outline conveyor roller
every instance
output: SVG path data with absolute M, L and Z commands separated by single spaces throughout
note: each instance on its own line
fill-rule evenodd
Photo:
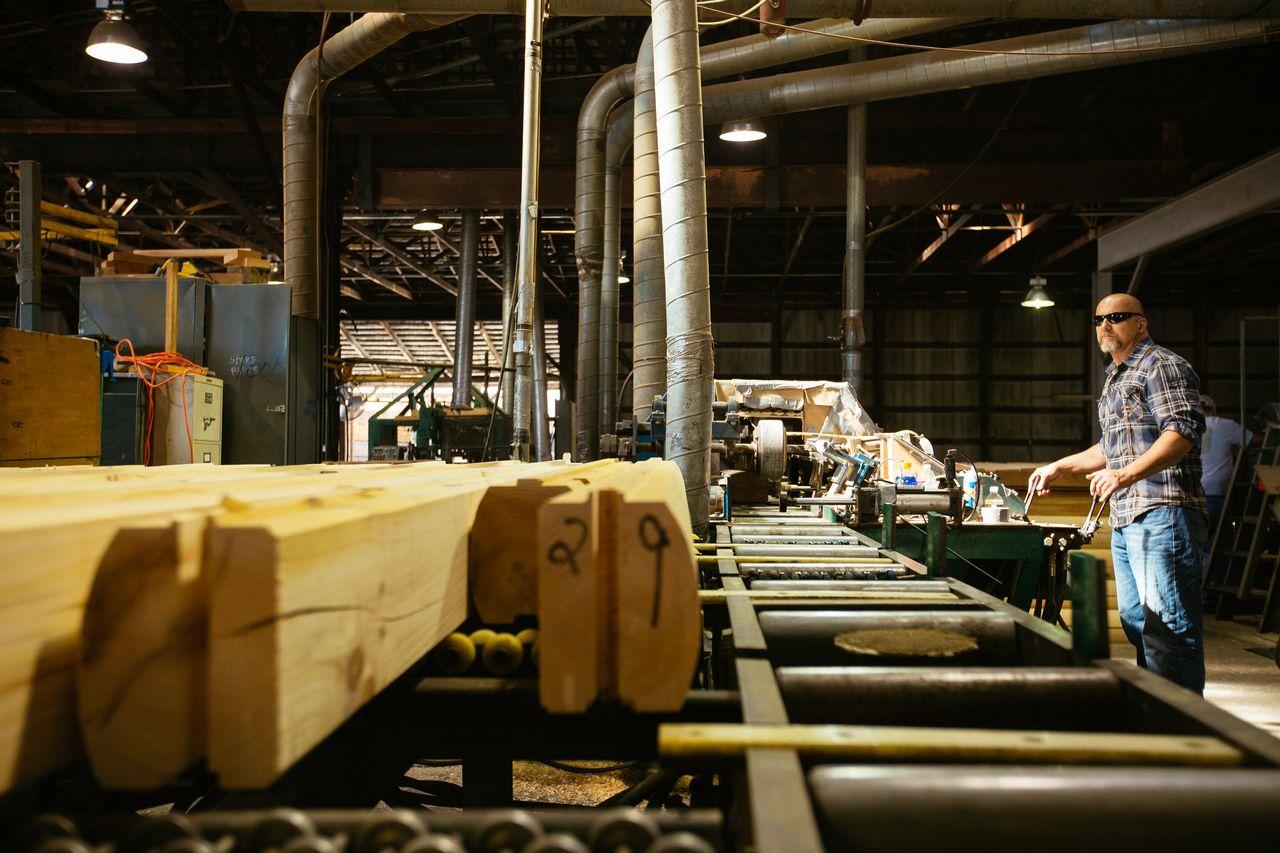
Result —
M 1028 729 L 1055 729 L 1067 731 L 1118 731 L 1124 728 L 1125 716 L 1120 683 L 1111 672 L 1084 667 L 999 669 L 982 667 L 929 667 L 783 667 L 775 671 L 791 722 L 804 723 Z
M 806 665 L 847 666 L 852 664 L 881 665 L 909 664 L 950 665 L 982 664 L 1009 665 L 1015 663 L 1017 648 L 1014 622 L 1009 616 L 996 612 L 949 612 L 905 613 L 874 611 L 768 611 L 760 613 L 759 621 L 775 665 Z M 924 654 L 857 654 L 844 651 L 836 645 L 836 636 L 852 632 L 902 630 L 917 629 L 963 636 L 976 641 L 977 648 L 945 657 L 937 657 Z
M 1280 770 L 1071 767 L 844 766 L 817 767 L 809 773 L 810 786 L 829 849 L 864 851 L 1016 849 L 1131 853 L 1136 850 L 1184 851 L 1269 849 L 1280 836 Z

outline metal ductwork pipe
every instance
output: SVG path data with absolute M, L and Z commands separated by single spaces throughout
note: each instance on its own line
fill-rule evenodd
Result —
M 535 320 L 532 331 L 533 353 L 532 369 L 531 432 L 533 450 L 532 461 L 550 461 L 553 457 L 553 448 L 550 432 L 547 403 L 547 364 L 545 338 L 545 325 L 543 309 L 542 289 L 539 285 L 535 305 Z
M 621 232 L 621 172 L 626 153 L 631 148 L 633 131 L 633 115 L 629 104 L 622 104 L 612 112 L 607 121 L 606 144 L 600 315 L 600 349 L 599 368 L 600 434 L 613 433 L 618 417 L 619 306 L 620 300 Z
M 842 288 L 841 341 L 842 379 L 857 393 L 863 389 L 863 360 L 865 285 L 866 170 L 867 158 L 867 108 L 865 104 L 857 104 L 848 108 L 847 125 L 846 184 L 846 248 L 844 260 Z M 862 62 L 866 56 L 865 47 L 850 51 L 850 62 Z
M 972 45 L 966 49 L 991 53 L 927 52 L 713 86 L 704 91 L 706 122 L 711 123 L 799 112 L 1101 68 L 1211 51 L 1260 41 L 1280 26 L 1280 21 L 1206 21 L 1131 20 L 1111 22 Z
M 603 74 L 589 92 L 580 111 L 577 132 L 575 191 L 576 262 L 578 271 L 579 311 L 576 392 L 576 457 L 580 460 L 594 459 L 598 455 L 600 430 L 599 369 L 600 294 L 603 246 L 606 122 L 610 111 L 631 92 L 634 70 L 632 66 L 621 66 Z
M 791 20 L 825 17 L 853 17 L 870 13 L 881 19 L 921 16 L 976 16 L 980 17 L 1077 20 L 1129 16 L 1135 17 L 1239 19 L 1244 18 L 1280 18 L 1280 0 L 872 0 L 787 0 L 787 16 Z M 373 12 L 425 11 L 461 14 L 523 14 L 524 0 L 227 0 L 232 10 L 260 12 Z M 548 14 L 563 17 L 600 16 L 642 16 L 650 13 L 650 0 L 548 0 Z M 748 15 L 757 0 L 725 0 L 714 8 Z M 718 15 L 706 14 L 707 19 L 723 19 Z
M 284 275 L 291 288 L 293 315 L 318 319 L 320 314 L 319 263 L 320 152 L 318 134 L 324 84 L 350 71 L 414 31 L 433 29 L 465 16 L 405 14 L 398 12 L 364 15 L 311 51 L 296 66 L 287 87 L 282 118 Z
M 500 391 L 500 406 L 509 413 L 513 410 L 514 382 L 514 365 L 511 352 L 513 315 L 517 283 L 516 271 L 517 255 L 517 231 L 518 227 L 516 211 L 505 211 L 503 218 L 503 240 L 502 249 L 503 271 L 502 315 L 503 362 Z
M 683 475 L 693 532 L 704 535 L 708 525 L 712 403 L 713 399 L 714 347 L 711 324 L 704 140 L 696 0 L 654 0 L 652 32 L 667 312 L 667 413 L 664 458 L 675 463 Z
M 635 65 L 613 68 L 600 77 L 585 98 L 578 118 L 575 185 L 576 239 L 575 250 L 579 283 L 579 312 L 576 393 L 577 459 L 593 459 L 598 452 L 600 428 L 599 371 L 599 306 L 602 263 L 607 120 L 613 109 L 634 91 Z M 841 50 L 846 43 L 830 35 L 856 35 L 875 39 L 898 38 L 965 23 L 968 19 L 928 19 L 892 21 L 868 21 L 860 25 L 847 20 L 819 21 L 806 25 L 807 33 L 788 32 L 775 40 L 755 35 L 708 47 L 703 58 L 703 78 L 729 76 L 760 68 L 816 57 Z
M 480 211 L 472 209 L 463 212 L 455 335 L 455 357 L 451 404 L 454 409 L 468 409 L 472 407 L 471 394 L 471 373 L 473 354 Z
M 652 32 L 651 28 L 643 38 L 635 68 L 633 115 L 633 220 L 632 267 L 633 309 L 633 420 L 636 425 L 649 422 L 654 398 L 666 391 L 666 318 L 662 242 L 662 226 L 658 166 L 653 71 Z

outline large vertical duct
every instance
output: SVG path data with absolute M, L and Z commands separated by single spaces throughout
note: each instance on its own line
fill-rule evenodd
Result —
M 533 347 L 532 375 L 533 379 L 533 389 L 531 411 L 532 422 L 531 427 L 533 451 L 533 461 L 548 461 L 552 459 L 553 453 L 549 425 L 547 402 L 548 384 L 542 289 L 539 285 L 535 306 L 535 315 L 532 333 Z
M 613 69 L 601 76 L 585 98 L 579 115 L 576 145 L 575 205 L 576 233 L 575 252 L 578 274 L 579 321 L 578 328 L 576 394 L 576 455 L 579 460 L 593 459 L 598 455 L 600 426 L 599 384 L 598 380 L 600 287 L 602 270 L 605 167 L 606 121 L 612 108 L 631 92 L 634 68 L 629 65 Z
M 408 14 L 395 12 L 364 15 L 311 51 L 296 66 L 286 90 L 282 120 L 284 268 L 286 280 L 291 286 L 292 310 L 294 315 L 318 319 L 320 314 L 318 274 L 319 240 L 319 168 L 320 158 L 318 134 L 324 84 L 346 73 L 398 41 L 410 32 L 435 28 L 452 22 L 464 16 Z
M 576 425 L 578 458 L 593 458 L 598 451 L 600 401 L 599 396 L 599 309 L 602 262 L 607 119 L 615 106 L 634 91 L 635 65 L 616 67 L 598 78 L 580 108 L 577 130 L 575 190 L 576 239 L 575 251 L 578 270 L 579 312 L 576 393 L 577 407 Z M 859 25 L 847 20 L 825 20 L 806 23 L 807 33 L 789 31 L 774 40 L 757 35 L 725 42 L 708 48 L 705 55 L 704 77 L 724 77 L 763 67 L 820 56 L 841 50 L 848 42 L 831 36 L 857 36 L 880 39 L 897 38 L 965 23 L 967 19 L 931 19 L 873 20 Z
M 649 422 L 654 397 L 663 394 L 666 386 L 666 317 L 662 243 L 662 228 L 653 70 L 652 29 L 643 38 L 635 67 L 633 114 L 633 211 L 632 238 L 633 340 L 633 421 L 638 426 Z
M 619 305 L 620 299 L 621 235 L 621 174 L 623 161 L 632 141 L 633 116 L 630 105 L 622 104 L 610 114 L 606 129 L 606 142 L 600 311 L 599 366 L 600 431 L 602 435 L 614 432 L 618 414 Z
M 842 379 L 857 392 L 862 391 L 863 377 L 862 344 L 864 340 L 865 266 L 867 108 L 865 104 L 856 104 L 847 109 L 847 146 L 846 243 L 842 287 L 841 334 Z M 850 61 L 857 62 L 865 60 L 866 48 L 850 50 Z
M 652 20 L 655 90 L 666 290 L 668 383 L 665 458 L 675 463 L 682 473 L 694 532 L 704 534 L 708 526 L 711 428 L 714 358 L 711 322 L 702 95 L 696 0 L 654 0 Z
M 503 361 L 500 391 L 500 406 L 508 412 L 513 411 L 514 365 L 511 351 L 513 316 L 517 283 L 516 271 L 517 257 L 517 217 L 515 211 L 505 211 L 503 218 L 503 242 L 502 247 L 503 269 L 502 320 Z
M 455 333 L 455 357 L 452 394 L 452 407 L 456 409 L 471 409 L 471 371 L 473 359 L 480 210 L 470 209 L 463 212 Z

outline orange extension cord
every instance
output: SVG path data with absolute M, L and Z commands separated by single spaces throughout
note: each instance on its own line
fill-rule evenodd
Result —
M 136 356 L 132 342 L 128 339 L 121 339 L 114 350 L 117 364 L 132 365 L 141 381 L 148 388 L 146 421 L 143 449 L 143 466 L 150 465 L 152 446 L 152 431 L 155 411 L 154 390 L 175 380 L 180 380 L 184 426 L 186 430 L 190 461 L 194 462 L 194 448 L 186 399 L 186 377 L 191 374 L 206 375 L 208 370 L 175 352 L 161 352 Z M 121 350 L 126 344 L 128 349 L 127 356 Z M 157 378 L 166 373 L 166 378 Z

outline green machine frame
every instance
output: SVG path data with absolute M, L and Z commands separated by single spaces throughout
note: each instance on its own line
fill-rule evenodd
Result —
M 399 447 L 399 428 L 410 427 L 413 431 L 413 459 L 450 459 L 461 456 L 472 462 L 510 458 L 511 424 L 509 415 L 500 409 L 493 411 L 493 402 L 473 385 L 471 389 L 472 402 L 476 409 L 457 410 L 428 399 L 427 395 L 444 372 L 444 368 L 433 368 L 371 417 L 368 423 L 368 443 L 371 459 L 376 458 L 376 448 Z M 387 414 L 398 409 L 399 414 Z

